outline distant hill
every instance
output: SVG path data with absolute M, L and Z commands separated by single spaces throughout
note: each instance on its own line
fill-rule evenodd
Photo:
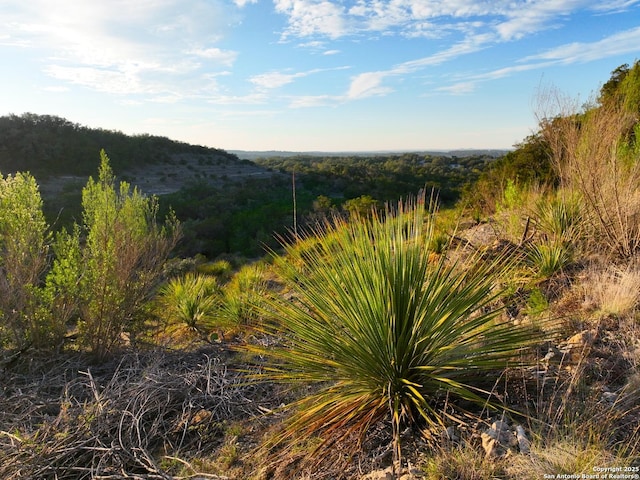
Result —
M 281 175 L 220 149 L 196 146 L 162 137 L 149 135 L 126 135 L 121 132 L 85 127 L 56 116 L 27 113 L 22 115 L 12 115 L 0 117 L 0 173 L 4 176 L 20 171 L 32 173 L 39 185 L 44 202 L 44 209 L 49 221 L 57 227 L 67 225 L 80 218 L 81 192 L 89 177 L 97 175 L 100 159 L 100 150 L 104 149 L 108 154 L 114 173 L 119 180 L 125 180 L 146 194 L 166 196 L 194 184 L 204 185 L 206 190 L 222 192 L 228 190 L 230 184 L 267 179 Z
M 176 156 L 192 155 L 223 163 L 239 163 L 238 157 L 223 150 L 193 145 L 147 134 L 130 136 L 120 132 L 86 127 L 56 116 L 26 113 L 21 115 L 11 115 L 0 117 L 0 171 L 4 174 L 19 171 L 29 171 L 37 178 L 43 178 L 49 175 L 70 175 L 85 176 L 95 173 L 99 164 L 99 152 L 103 148 L 110 157 L 113 169 L 116 173 L 147 165 L 170 164 L 176 160 Z

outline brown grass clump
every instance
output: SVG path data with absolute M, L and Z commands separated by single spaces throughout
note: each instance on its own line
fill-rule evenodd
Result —
M 633 263 L 622 267 L 616 266 L 592 267 L 587 274 L 588 278 L 583 286 L 586 304 L 594 307 L 601 316 L 613 315 L 619 317 L 628 315 L 637 307 L 640 300 L 640 267 Z

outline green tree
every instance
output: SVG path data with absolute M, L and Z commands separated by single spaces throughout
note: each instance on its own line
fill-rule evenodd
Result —
M 15 346 L 21 347 L 27 344 L 42 346 L 48 343 L 53 332 L 41 322 L 40 307 L 40 285 L 47 267 L 47 260 L 50 237 L 50 233 L 42 211 L 42 200 L 35 180 L 29 173 L 19 173 L 4 178 L 0 174 L 0 312 L 1 328 L 7 333 Z
M 313 211 L 318 214 L 325 215 L 331 212 L 334 207 L 332 200 L 328 197 L 324 195 L 320 195 L 313 201 Z
M 609 80 L 601 87 L 598 103 L 602 106 L 612 103 L 622 106 L 625 110 L 637 114 L 640 110 L 640 61 L 636 61 L 630 68 L 629 64 L 624 64 L 618 67 L 612 72 Z
M 161 279 L 162 267 L 179 236 L 179 228 L 173 220 L 165 227 L 156 223 L 157 202 L 155 197 L 146 197 L 136 189 L 132 190 L 127 182 L 121 182 L 117 191 L 115 185 L 115 179 L 104 149 L 101 153 L 101 163 L 97 180 L 90 178 L 82 194 L 83 226 L 60 241 L 59 256 L 53 270 L 61 273 L 60 285 L 70 284 L 75 285 L 72 272 L 77 270 L 79 277 L 76 288 L 78 293 L 77 315 L 81 343 L 99 358 L 106 356 L 121 343 L 125 333 L 132 341 L 141 326 L 148 300 Z M 78 242 L 78 236 L 82 236 L 83 242 Z M 76 264 L 81 258 L 81 266 Z
M 617 101 L 619 100 L 619 90 L 621 84 L 630 71 L 629 64 L 622 64 L 611 72 L 610 79 L 601 87 L 598 101 L 601 105 L 612 100 Z
M 539 132 L 530 136 L 515 146 L 515 150 L 506 154 L 495 161 L 481 173 L 478 180 L 465 186 L 460 203 L 465 206 L 470 206 L 485 213 L 494 212 L 502 200 L 501 196 L 510 183 L 523 189 L 535 185 L 555 185 L 559 182 L 551 160 L 551 150 L 546 137 Z
M 379 202 L 373 198 L 369 195 L 363 195 L 356 198 L 348 199 L 343 205 L 343 209 L 351 215 L 358 215 L 363 216 L 370 215 L 379 207 Z

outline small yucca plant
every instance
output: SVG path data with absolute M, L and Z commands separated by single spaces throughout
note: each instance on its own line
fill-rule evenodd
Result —
M 548 278 L 563 270 L 573 262 L 573 250 L 571 246 L 564 242 L 553 240 L 548 240 L 538 243 L 534 243 L 528 248 L 527 257 L 530 266 L 535 276 L 542 278 Z
M 390 418 L 394 439 L 395 464 L 400 460 L 400 432 L 403 425 L 421 424 L 427 427 L 442 427 L 450 414 L 439 410 L 437 402 L 447 395 L 485 404 L 489 395 L 479 383 L 486 373 L 504 368 L 506 364 L 518 362 L 519 351 L 533 339 L 531 332 L 499 320 L 497 278 L 505 268 L 505 257 L 485 263 L 479 258 L 470 259 L 468 264 L 450 264 L 443 258 L 434 263 L 427 247 L 433 234 L 433 211 L 421 201 L 399 206 L 397 211 L 388 210 L 384 216 L 361 217 L 347 221 L 336 219 L 332 227 L 320 228 L 313 232 L 317 240 L 312 248 L 287 247 L 287 254 L 274 263 L 293 295 L 293 300 L 273 299 L 265 311 L 272 319 L 261 327 L 269 334 L 279 336 L 286 346 L 280 348 L 251 346 L 253 352 L 276 360 L 266 366 L 264 380 L 316 384 L 314 392 L 292 404 L 295 412 L 279 441 L 290 441 L 301 436 L 319 434 L 325 439 L 324 448 L 351 434 L 363 437 L 371 426 L 381 420 Z
M 257 264 L 243 266 L 224 287 L 222 291 L 223 294 L 220 314 L 229 324 L 248 326 L 253 324 L 257 321 L 259 316 L 257 307 L 266 291 L 267 284 L 264 276 L 265 272 L 263 267 Z
M 166 318 L 170 331 L 182 326 L 193 332 L 207 336 L 214 330 L 221 326 L 219 321 L 220 299 L 221 292 L 220 287 L 215 277 L 200 274 L 189 273 L 185 275 L 171 279 L 159 292 L 159 310 L 162 317 Z
M 534 221 L 539 230 L 549 239 L 557 242 L 568 243 L 573 243 L 579 241 L 583 234 L 584 222 L 583 206 L 576 195 L 571 197 L 561 198 L 543 199 L 536 204 L 536 208 L 534 214 Z

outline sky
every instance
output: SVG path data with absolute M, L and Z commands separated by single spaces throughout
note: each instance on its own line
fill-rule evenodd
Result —
M 344 151 L 391 151 L 510 148 L 534 132 L 542 111 L 546 112 L 549 97 L 587 104 L 616 67 L 640 58 L 640 0 L 154 0 L 0 0 L 0 115 L 29 113 L 55 115 L 88 127 L 165 136 L 175 140 L 229 150 Z

